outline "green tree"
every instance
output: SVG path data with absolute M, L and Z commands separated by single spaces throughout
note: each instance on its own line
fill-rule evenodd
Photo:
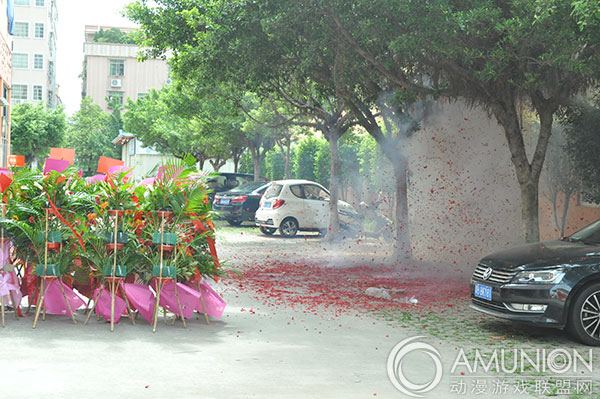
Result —
M 126 44 L 136 44 L 134 32 L 128 33 L 124 32 L 116 27 L 113 27 L 106 30 L 102 28 L 96 33 L 94 35 L 92 39 L 93 42 L 107 43 Z
M 243 120 L 226 99 L 215 92 L 206 88 L 193 90 L 174 84 L 159 90 L 151 90 L 148 95 L 135 101 L 129 99 L 126 105 L 127 112 L 123 116 L 125 130 L 135 135 L 147 146 L 180 158 L 189 153 L 202 165 L 208 160 L 216 171 L 231 157 L 237 165 L 242 152 L 246 147 L 241 129 Z
M 597 98 L 593 103 L 580 102 L 569 107 L 565 120 L 566 132 L 565 130 L 566 142 L 565 147 L 569 161 L 573 163 L 574 167 L 581 182 L 581 188 L 585 200 L 591 202 L 600 204 L 600 162 L 598 162 L 598 156 L 600 153 L 600 132 L 598 128 L 600 125 L 600 105 Z M 562 160 L 563 164 L 568 161 Z
M 315 173 L 316 167 L 315 168 L 318 153 L 320 148 L 325 144 L 324 140 L 309 136 L 300 141 L 295 156 L 293 169 L 294 175 L 297 179 L 304 179 L 314 181 L 318 180 Z
M 295 2 L 283 2 L 288 14 L 280 13 L 281 2 L 263 2 L 259 3 L 219 1 L 210 4 L 199 1 L 162 0 L 151 6 L 144 1 L 133 2 L 127 8 L 127 15 L 133 20 L 141 24 L 144 35 L 144 46 L 150 49 L 148 55 L 159 56 L 169 51 L 173 54 L 172 63 L 175 72 L 189 82 L 211 80 L 230 83 L 238 87 L 257 93 L 262 100 L 286 103 L 295 117 L 290 118 L 289 123 L 319 130 L 328 139 L 332 153 L 330 190 L 332 194 L 330 205 L 330 228 L 329 239 L 335 239 L 340 230 L 337 207 L 339 158 L 336 144 L 340 137 L 352 126 L 353 120 L 346 106 L 339 98 L 333 86 L 335 52 L 331 51 L 332 47 L 319 36 L 322 26 L 305 21 L 312 21 L 314 12 L 308 7 L 296 7 Z M 260 167 L 260 153 L 253 150 L 255 167 Z M 306 33 L 301 38 L 297 32 Z M 298 47 L 299 42 L 308 45 Z
M 34 161 L 41 165 L 44 159 L 48 156 L 50 147 L 59 147 L 62 143 L 66 128 L 66 117 L 62 108 L 48 109 L 41 103 L 34 105 L 30 103 L 24 103 L 13 106 L 11 114 L 11 139 L 12 153 L 25 156 L 25 163 L 30 164 Z
M 79 110 L 69 119 L 67 131 L 64 142 L 66 147 L 76 149 L 76 154 L 75 165 L 84 171 L 85 175 L 91 175 L 95 173 L 99 156 L 105 156 L 115 158 L 119 157 L 118 149 L 111 141 L 116 138 L 115 129 L 115 119 L 117 115 L 109 115 L 104 112 L 100 106 L 93 103 L 92 97 L 85 97 L 82 101 Z
M 339 38 L 379 76 L 378 80 L 390 83 L 407 103 L 413 102 L 417 95 L 445 96 L 451 98 L 461 98 L 482 107 L 494 116 L 504 131 L 521 191 L 521 231 L 524 240 L 530 242 L 539 240 L 538 205 L 538 186 L 555 115 L 577 93 L 590 86 L 600 63 L 597 48 L 600 26 L 596 18 L 585 19 L 585 28 L 581 29 L 580 7 L 591 5 L 589 1 L 521 0 L 508 2 L 499 0 L 469 1 L 439 0 L 419 2 L 408 0 L 363 0 L 355 2 L 350 9 L 343 1 L 329 2 L 325 6 L 318 0 L 311 4 L 330 17 L 337 27 Z M 530 161 L 527 155 L 520 116 L 523 106 L 530 106 L 541 122 Z

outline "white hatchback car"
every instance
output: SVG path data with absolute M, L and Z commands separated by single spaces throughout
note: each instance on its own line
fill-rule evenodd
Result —
M 278 228 L 283 237 L 294 237 L 298 231 L 316 231 L 325 232 L 329 224 L 329 208 L 330 194 L 322 185 L 308 180 L 280 180 L 271 182 L 271 186 L 264 193 L 255 216 L 256 224 L 265 235 L 273 235 Z M 349 224 L 353 222 L 354 218 L 357 214 L 356 210 L 349 204 L 343 201 L 338 201 L 338 211 L 340 215 L 340 222 Z

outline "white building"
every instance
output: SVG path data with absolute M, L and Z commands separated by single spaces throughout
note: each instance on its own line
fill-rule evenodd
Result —
M 149 93 L 150 89 L 159 89 L 169 82 L 169 73 L 167 61 L 159 59 L 151 59 L 141 62 L 137 60 L 139 47 L 134 44 L 95 42 L 94 35 L 102 29 L 106 31 L 114 27 L 107 26 L 85 25 L 84 64 L 82 92 L 82 97 L 88 96 L 106 112 L 110 112 L 107 99 L 115 98 L 123 104 L 127 98 L 135 100 Z M 117 28 L 126 34 L 134 29 L 133 28 Z
M 31 102 L 43 102 L 50 108 L 55 108 L 58 102 L 56 76 L 56 25 L 58 16 L 56 0 L 14 0 L 15 12 L 13 54 L 12 75 L 12 103 Z

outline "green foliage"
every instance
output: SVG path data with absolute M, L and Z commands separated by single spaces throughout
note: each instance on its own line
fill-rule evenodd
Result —
M 598 156 L 600 153 L 600 132 L 597 127 L 600 126 L 600 104 L 597 98 L 595 104 L 580 103 L 569 108 L 565 122 L 566 126 L 566 149 L 581 181 L 582 192 L 586 201 L 600 204 L 600 162 L 598 162 Z
M 327 142 L 321 138 L 316 138 L 311 136 L 306 138 L 299 142 L 294 158 L 293 169 L 294 176 L 299 179 L 305 179 L 313 181 L 317 181 L 317 177 L 315 173 L 315 166 L 319 149 L 327 145 Z
M 115 27 L 113 27 L 106 30 L 102 28 L 93 36 L 92 41 L 94 42 L 105 43 L 128 44 L 136 44 L 135 37 L 136 37 L 135 32 L 127 33 L 122 31 Z
M 171 85 L 159 90 L 153 90 L 146 96 L 135 101 L 129 99 L 126 107 L 128 111 L 124 116 L 124 127 L 127 132 L 135 134 L 147 147 L 156 148 L 180 158 L 187 154 L 192 154 L 199 163 L 212 158 L 226 159 L 230 157 L 234 149 L 244 148 L 243 135 L 240 131 L 241 121 L 238 113 L 226 99 L 218 94 L 218 90 L 209 90 L 209 88 L 196 88 L 193 92 L 181 86 Z
M 107 115 L 99 105 L 93 103 L 92 97 L 87 97 L 82 100 L 80 108 L 69 120 L 68 130 L 64 142 L 65 147 L 76 149 L 76 156 L 75 165 L 84 171 L 87 176 L 95 173 L 99 156 L 105 156 L 113 158 L 119 157 L 118 148 L 111 142 L 118 135 L 119 117 L 120 114 L 117 107 L 111 116 Z
M 278 148 L 273 148 L 266 153 L 264 164 L 264 177 L 270 180 L 279 180 L 284 179 L 285 171 L 285 160 L 284 156 Z M 292 149 L 290 157 L 293 161 L 294 156 L 294 152 Z
M 12 153 L 26 156 L 25 157 L 26 164 L 30 164 L 35 159 L 41 164 L 48 155 L 50 147 L 59 147 L 63 139 L 66 128 L 66 117 L 62 108 L 48 109 L 41 103 L 34 105 L 30 103 L 16 104 L 12 109 L 11 114 L 11 139 Z

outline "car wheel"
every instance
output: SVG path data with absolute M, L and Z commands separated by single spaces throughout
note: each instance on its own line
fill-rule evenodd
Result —
M 284 237 L 288 238 L 293 237 L 295 236 L 298 230 L 299 226 L 297 221 L 293 218 L 285 218 L 281 223 L 279 227 L 280 234 Z
M 241 225 L 243 221 L 239 220 L 227 220 L 228 223 L 232 226 L 239 226 Z
M 582 290 L 577 296 L 573 304 L 567 327 L 568 331 L 574 338 L 587 345 L 600 346 L 600 283 L 595 283 Z
M 269 236 L 274 234 L 276 230 L 275 228 L 271 228 L 260 226 L 259 228 L 262 233 Z

